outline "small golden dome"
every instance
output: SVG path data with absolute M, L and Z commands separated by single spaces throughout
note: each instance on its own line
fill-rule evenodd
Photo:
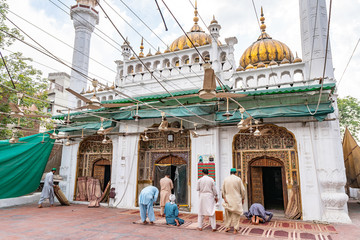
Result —
M 156 55 L 160 55 L 161 53 L 159 46 L 158 49 L 156 53 L 154 54 Z
M 261 7 L 261 24 L 260 28 L 262 32 L 258 38 L 256 42 L 255 42 L 245 50 L 243 54 L 240 59 L 240 63 L 243 68 L 248 69 L 247 67 L 250 63 L 255 68 L 261 62 L 266 65 L 269 64 L 270 66 L 281 63 L 286 58 L 289 62 L 293 62 L 294 57 L 289 47 L 285 44 L 277 40 L 272 39 L 265 31 L 267 26 L 264 24 L 265 18 L 263 13 L 263 9 Z
M 262 68 L 266 67 L 264 63 L 262 62 L 260 62 L 257 64 L 257 68 Z
M 80 94 L 85 94 L 86 92 L 85 93 L 85 89 L 84 87 Z
M 112 90 L 115 89 L 115 85 L 114 82 L 112 86 L 110 86 L 110 90 L 111 88 Z
M 298 55 L 296 51 L 296 56 L 293 62 L 294 63 L 298 63 L 302 62 L 302 59 L 298 57 Z
M 245 67 L 246 70 L 250 69 L 254 69 L 254 66 L 252 64 L 248 64 L 250 65 L 247 65 L 246 69 Z
M 272 61 L 268 64 L 271 66 L 278 65 L 278 63 L 273 60 L 270 60 Z
M 130 57 L 130 60 L 132 60 L 136 59 L 135 55 L 132 55 L 132 57 Z
M 177 47 L 173 50 L 175 51 L 179 51 L 180 49 L 176 46 Z
M 189 49 L 190 48 L 186 43 L 185 46 L 184 45 L 183 49 Z
M 218 21 L 216 20 L 214 15 L 213 14 L 213 18 L 211 22 L 209 23 L 212 24 L 218 24 Z
M 145 56 L 148 57 L 152 56 L 151 51 L 151 49 L 149 49 L 149 53 Z
M 106 87 L 103 89 L 107 90 L 111 89 L 109 88 L 107 83 L 106 82 Z
M 198 14 L 197 7 L 197 1 L 195 1 L 195 9 L 194 13 L 195 15 L 193 19 L 194 20 L 194 24 L 193 26 L 187 34 L 190 39 L 191 40 L 188 39 L 186 35 L 183 35 L 174 40 L 170 46 L 170 51 L 172 52 L 177 50 L 175 49 L 183 50 L 186 45 L 190 48 L 192 48 L 193 47 L 192 42 L 195 46 L 196 47 L 206 45 L 211 43 L 212 39 L 210 35 L 205 33 L 198 24 L 199 17 L 198 19 L 197 14 Z
M 85 92 L 87 93 L 91 93 L 90 86 L 89 86 L 87 91 Z
M 167 47 L 167 49 L 163 52 L 165 53 L 169 53 L 170 51 L 169 47 Z
M 235 70 L 238 71 L 244 71 L 244 69 L 240 64 L 239 67 Z
M 104 91 L 104 90 L 101 86 L 98 90 L 98 92 Z
M 280 64 L 288 64 L 291 62 L 286 58 L 284 58 L 281 62 Z

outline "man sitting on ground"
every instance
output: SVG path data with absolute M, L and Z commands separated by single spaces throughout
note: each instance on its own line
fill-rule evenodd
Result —
M 169 197 L 170 202 L 168 202 L 165 204 L 165 208 L 164 212 L 166 217 L 166 223 L 171 225 L 178 226 L 179 226 L 184 223 L 184 220 L 178 217 L 179 211 L 178 212 L 178 207 L 175 203 L 176 198 L 174 194 L 171 194 Z

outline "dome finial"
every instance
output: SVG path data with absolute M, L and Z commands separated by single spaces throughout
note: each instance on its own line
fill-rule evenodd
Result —
M 142 37 L 140 49 L 140 52 L 139 57 L 144 57 L 143 48 L 144 50 L 143 41 L 143 37 Z
M 197 23 L 199 19 L 197 16 L 198 13 L 197 8 L 197 0 L 195 0 L 195 12 L 194 10 L 195 17 L 193 18 L 194 22 L 194 24 L 198 24 Z
M 265 32 L 266 26 L 264 23 L 265 19 L 263 12 L 263 7 L 261 7 L 261 17 L 260 18 L 261 24 L 260 28 L 262 32 Z

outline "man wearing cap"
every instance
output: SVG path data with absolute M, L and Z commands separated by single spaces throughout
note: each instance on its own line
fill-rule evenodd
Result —
M 164 214 L 164 210 L 165 204 L 169 201 L 169 197 L 173 188 L 173 183 L 170 177 L 170 175 L 168 171 L 165 176 L 160 181 L 160 214 L 163 218 Z
M 229 232 L 231 224 L 234 227 L 234 234 L 238 233 L 239 227 L 239 223 L 240 217 L 243 213 L 243 206 L 245 195 L 245 189 L 242 180 L 236 174 L 236 169 L 232 168 L 230 171 L 230 176 L 225 178 L 222 187 L 222 196 L 224 200 L 223 206 L 225 210 L 225 232 Z
M 165 208 L 164 212 L 166 216 L 166 224 L 170 225 L 179 226 L 184 223 L 184 220 L 178 217 L 179 213 L 178 207 L 175 203 L 176 198 L 174 194 L 171 194 L 169 197 L 170 202 L 168 202 L 165 204 Z
M 210 223 L 212 228 L 212 231 L 216 231 L 215 207 L 215 205 L 218 201 L 216 187 L 215 189 L 215 184 L 214 180 L 210 177 L 208 175 L 208 169 L 203 169 L 202 171 L 204 175 L 204 176 L 199 179 L 197 183 L 197 191 L 199 191 L 199 200 L 198 223 L 198 231 L 202 231 L 203 220 L 204 216 L 209 216 Z
M 46 175 L 44 180 L 44 184 L 39 202 L 38 203 L 38 208 L 42 208 L 42 203 L 45 199 L 49 198 L 49 200 L 52 208 L 54 204 L 54 190 L 53 185 L 54 187 L 53 180 L 53 176 L 56 171 L 56 168 L 52 168 L 52 170 L 48 173 Z

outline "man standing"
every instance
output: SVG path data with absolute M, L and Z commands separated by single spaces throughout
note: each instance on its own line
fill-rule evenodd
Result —
M 216 231 L 215 207 L 215 205 L 218 201 L 216 187 L 215 189 L 215 184 L 214 180 L 210 177 L 208 175 L 208 169 L 203 169 L 202 171 L 204 175 L 204 176 L 199 179 L 197 183 L 197 191 L 199 191 L 199 200 L 198 223 L 198 230 L 202 231 L 202 225 L 204 216 L 209 216 L 210 223 L 212 228 L 212 231 Z
M 171 179 L 170 178 L 170 174 L 168 173 L 166 173 L 165 177 L 163 177 L 160 181 L 160 189 L 161 187 L 160 196 L 160 214 L 163 218 L 164 214 L 164 210 L 165 204 L 169 201 L 169 197 L 173 188 L 173 183 Z
M 147 224 L 147 223 L 146 219 L 148 214 L 148 217 L 151 225 L 155 221 L 155 217 L 154 213 L 153 206 L 156 201 L 158 197 L 159 192 L 157 188 L 153 186 L 148 186 L 143 189 L 142 190 L 139 196 L 139 204 L 141 220 L 142 220 L 143 224 Z
M 53 176 L 56 171 L 56 168 L 52 168 L 52 169 L 48 174 L 47 172 L 46 176 L 44 180 L 44 184 L 39 202 L 38 203 L 38 208 L 42 208 L 42 203 L 45 199 L 49 198 L 49 199 L 51 206 L 52 207 L 53 207 L 54 201 L 54 190 L 53 185 L 54 187 L 53 180 Z
M 224 200 L 223 206 L 225 209 L 225 232 L 228 232 L 230 230 L 230 226 L 233 222 L 234 230 L 234 235 L 239 231 L 240 217 L 243 212 L 243 206 L 245 195 L 245 189 L 242 180 L 236 174 L 236 169 L 232 168 L 230 172 L 230 176 L 226 177 L 223 183 L 222 190 L 222 196 Z

